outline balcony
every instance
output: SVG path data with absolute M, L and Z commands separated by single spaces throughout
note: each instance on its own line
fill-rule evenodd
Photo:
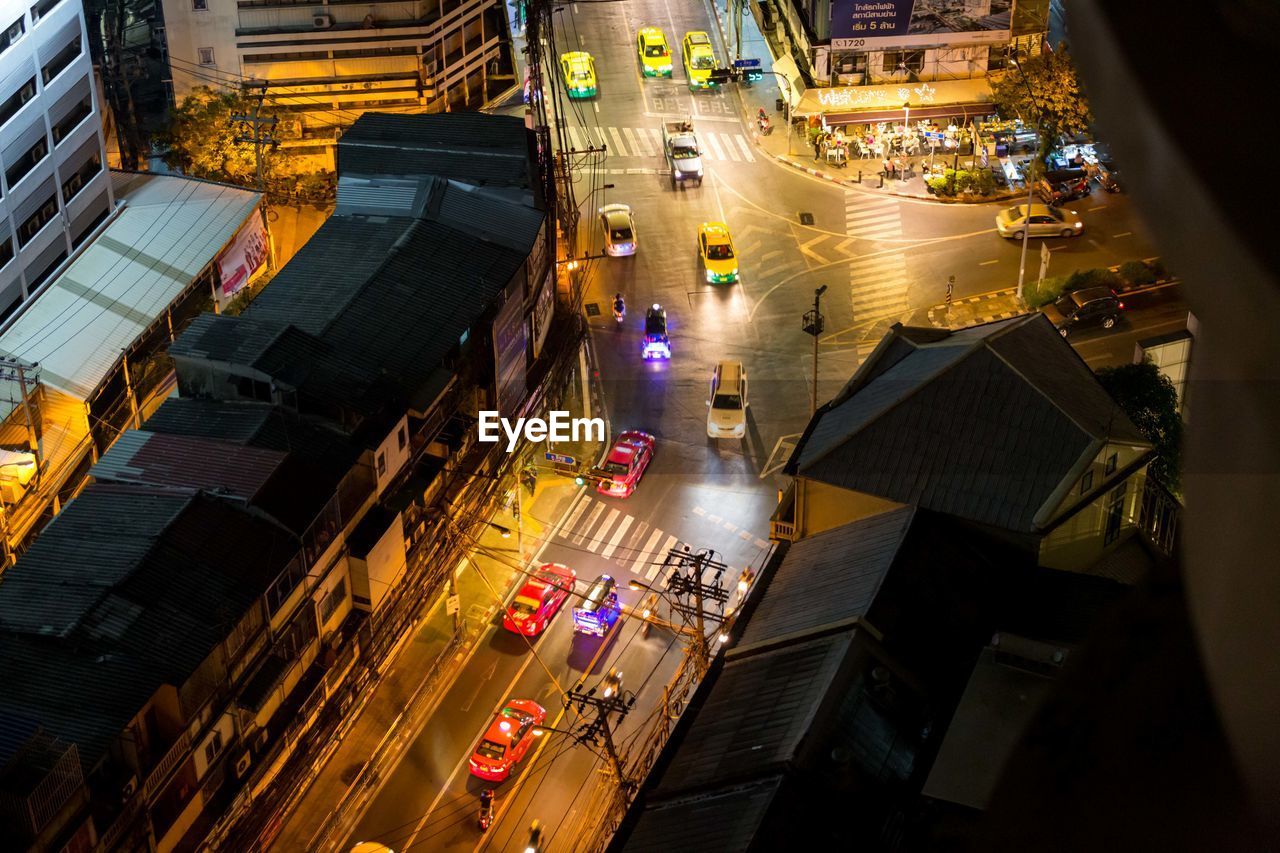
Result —
M 770 518 L 770 539 L 775 541 L 796 542 L 797 524 L 796 513 L 795 484 L 793 483 L 786 491 L 780 494 L 778 507 Z

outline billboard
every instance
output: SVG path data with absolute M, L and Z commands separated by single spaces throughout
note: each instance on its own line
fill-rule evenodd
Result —
M 831 47 L 840 50 L 878 50 L 905 47 L 1003 43 L 1011 39 L 1011 0 L 832 0 Z
M 254 214 L 239 230 L 228 247 L 218 256 L 217 261 L 221 284 L 218 301 L 221 306 L 247 284 L 267 261 L 267 238 L 261 218 Z

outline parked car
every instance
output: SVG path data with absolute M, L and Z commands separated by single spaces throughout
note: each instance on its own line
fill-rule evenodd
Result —
M 543 733 L 537 728 L 546 720 L 546 710 L 532 700 L 512 699 L 499 711 L 481 738 L 468 762 L 471 774 L 487 781 L 500 782 L 508 778 L 515 764 L 519 762 L 529 750 L 536 738 Z
M 1043 307 L 1042 311 L 1053 323 L 1063 337 L 1067 337 L 1074 331 L 1091 326 L 1100 326 L 1106 330 L 1114 327 L 1124 309 L 1124 304 L 1114 292 L 1105 287 L 1093 287 L 1071 292 L 1052 303 Z
M 1075 211 L 1061 209 L 1041 204 L 1022 204 L 1002 210 L 996 217 L 996 228 L 1000 236 L 1008 238 L 1022 239 L 1025 231 L 1030 237 L 1047 237 L 1054 236 L 1069 237 L 1081 235 L 1083 228 L 1083 222 Z M 1028 206 L 1031 212 L 1028 217 Z
M 1073 177 L 1065 181 L 1055 182 L 1041 178 L 1036 184 L 1037 195 L 1047 204 L 1056 205 L 1076 200 L 1091 194 L 1091 184 L 1087 175 L 1082 173 L 1077 177 Z
M 575 572 L 562 564 L 546 563 L 528 578 L 504 613 L 503 626 L 510 631 L 529 636 L 536 636 L 542 632 L 559 610 L 570 593 L 574 590 L 576 579 Z

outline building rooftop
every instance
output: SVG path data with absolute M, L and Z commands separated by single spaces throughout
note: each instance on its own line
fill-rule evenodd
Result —
M 79 400 L 90 400 L 126 351 L 217 255 L 255 210 L 260 194 L 240 188 L 175 175 L 111 172 L 116 197 L 125 205 L 100 235 L 0 334 L 0 353 L 39 364 L 39 379 L 47 386 Z M 0 393 L 0 421 L 9 415 L 20 395 Z
M 287 455 L 282 451 L 245 446 L 202 437 L 166 434 L 162 431 L 127 430 L 91 469 L 91 474 L 98 482 L 132 483 L 189 490 L 216 492 L 248 500 L 258 493 L 283 463 Z
M 1034 518 L 1083 456 L 1094 454 L 1108 440 L 1145 447 L 1151 446 L 1102 387 L 1085 364 L 1042 315 L 1034 314 L 951 332 L 895 326 L 840 393 L 816 414 L 786 467 L 789 473 L 1020 533 L 1034 533 Z

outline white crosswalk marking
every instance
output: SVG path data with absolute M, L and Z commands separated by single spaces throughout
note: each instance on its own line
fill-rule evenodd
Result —
M 661 129 L 650 127 L 629 128 L 625 127 L 591 127 L 569 126 L 567 130 L 569 147 L 573 150 L 582 151 L 592 147 L 606 146 L 610 158 L 647 158 L 660 157 L 664 154 Z M 751 142 L 742 134 L 705 131 L 700 131 L 697 136 L 701 142 L 702 154 L 708 160 L 743 162 L 755 162 Z
M 634 520 L 632 516 L 626 515 L 618 526 L 605 549 L 601 552 L 601 556 L 606 559 L 611 557 Z
M 586 521 L 581 527 L 571 540 L 576 545 L 581 545 L 599 517 L 603 513 L 606 508 L 605 504 L 598 502 L 593 502 L 594 506 Z
M 730 159 L 734 161 L 740 161 L 740 157 L 732 144 L 732 136 L 723 133 L 724 145 Z
M 641 549 L 639 555 L 633 564 L 631 565 L 630 570 L 633 574 L 642 575 L 647 571 L 649 562 L 654 559 L 654 555 L 658 542 L 665 533 L 661 529 L 654 528 L 649 538 Z
M 676 536 L 671 535 L 664 543 L 653 560 L 653 564 L 645 574 L 646 580 L 653 580 L 656 576 L 662 567 L 662 558 L 674 547 L 678 540 Z
M 905 257 L 901 252 L 893 254 L 854 260 L 850 265 L 851 301 L 855 316 L 865 320 L 905 313 L 909 308 L 907 293 L 909 284 Z
M 609 149 L 611 153 L 616 153 L 621 156 L 627 156 L 627 149 L 624 143 L 621 135 L 618 129 L 613 127 L 606 128 L 613 142 Z
M 563 535 L 567 535 L 567 533 L 574 530 L 579 519 L 588 507 L 594 503 L 585 493 L 580 495 L 570 514 L 560 528 Z
M 613 508 L 609 512 L 604 522 L 594 531 L 588 537 L 586 543 L 587 549 L 593 552 L 597 552 L 605 540 L 604 539 L 612 525 L 621 514 L 620 510 Z
M 708 146 L 713 154 L 713 158 L 719 160 L 724 160 L 725 156 L 721 150 L 715 134 L 704 134 L 701 138 L 704 146 Z
M 744 157 L 747 162 L 754 162 L 755 159 L 745 138 L 740 135 L 734 135 L 732 138 L 736 141 L 740 148 Z
M 631 150 L 638 156 L 652 156 L 647 139 L 642 134 L 638 134 L 629 128 L 623 128 L 622 132 L 628 143 Z

